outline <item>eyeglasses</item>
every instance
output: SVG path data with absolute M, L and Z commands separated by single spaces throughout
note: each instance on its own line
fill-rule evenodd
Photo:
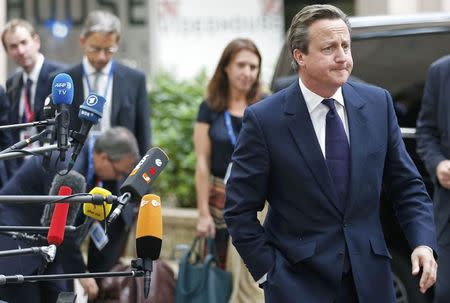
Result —
M 91 53 L 97 54 L 103 51 L 106 54 L 111 55 L 117 52 L 118 51 L 118 47 L 116 46 L 112 47 L 104 48 L 93 46 L 86 46 L 86 52 Z

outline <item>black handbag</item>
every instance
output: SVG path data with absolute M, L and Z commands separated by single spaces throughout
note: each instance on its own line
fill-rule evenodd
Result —
M 219 261 L 215 247 L 214 239 L 210 238 L 206 238 L 206 251 L 205 256 L 202 261 L 201 254 L 201 238 L 196 237 L 189 251 L 184 255 L 179 264 L 179 272 L 176 287 L 176 296 L 175 303 L 227 303 L 231 294 L 232 286 L 232 278 L 231 273 L 224 271 L 218 267 Z M 193 263 L 190 259 L 194 258 Z

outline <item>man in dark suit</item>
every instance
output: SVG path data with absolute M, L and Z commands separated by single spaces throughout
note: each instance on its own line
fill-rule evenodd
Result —
M 146 153 L 150 145 L 151 137 L 149 110 L 149 104 L 147 96 L 145 75 L 141 72 L 123 65 L 112 58 L 118 50 L 121 30 L 120 20 L 111 13 L 103 11 L 93 11 L 88 15 L 80 36 L 80 44 L 84 54 L 82 62 L 64 71 L 72 77 L 74 85 L 74 96 L 71 115 L 71 129 L 79 129 L 81 122 L 78 118 L 79 107 L 90 93 L 96 93 L 105 97 L 106 101 L 102 118 L 99 123 L 100 131 L 113 126 L 124 126 L 134 133 L 137 137 L 140 152 L 142 156 Z
M 7 95 L 10 103 L 9 108 L 9 124 L 37 121 L 44 119 L 43 112 L 44 101 L 48 94 L 47 89 L 47 85 L 50 75 L 63 67 L 60 63 L 53 62 L 45 58 L 40 51 L 40 38 L 36 31 L 28 21 L 20 19 L 12 19 L 5 24 L 1 36 L 4 49 L 8 55 L 21 69 L 7 79 L 6 86 Z M 28 129 L 12 130 L 12 143 L 20 141 L 37 133 L 36 128 L 26 128 Z M 10 175 L 22 163 L 21 159 L 14 161 L 6 161 Z
M 74 97 L 71 109 L 71 118 L 70 129 L 79 129 L 81 124 L 78 115 L 79 107 L 90 93 L 96 93 L 105 97 L 106 101 L 103 112 L 103 117 L 99 122 L 98 126 L 102 131 L 113 126 L 122 126 L 127 128 L 136 136 L 141 156 L 145 154 L 150 146 L 151 136 L 149 109 L 149 104 L 147 96 L 145 74 L 121 64 L 112 58 L 118 50 L 121 30 L 120 20 L 114 15 L 105 11 L 93 11 L 87 17 L 80 36 L 80 44 L 84 54 L 82 62 L 64 71 L 72 77 L 74 85 Z M 102 271 L 109 270 L 111 263 L 117 261 L 107 252 L 116 247 L 122 247 L 125 243 L 121 240 L 127 240 L 123 235 L 127 234 L 134 220 L 134 215 L 130 207 L 111 225 L 119 234 L 113 236 L 107 246 L 100 251 L 90 242 L 88 257 L 88 267 L 90 271 Z
M 446 56 L 434 62 L 429 69 L 427 78 L 423 92 L 423 96 L 419 116 L 417 123 L 417 152 L 423 161 L 428 172 L 434 184 L 434 194 L 433 196 L 439 258 L 439 264 L 438 275 L 434 295 L 434 303 L 448 302 L 450 297 L 450 289 L 447 284 L 450 279 L 450 193 L 450 130 L 449 126 L 450 120 L 450 108 L 448 104 L 450 97 L 450 88 L 449 84 L 450 70 L 450 56 Z
M 434 284 L 437 266 L 433 253 L 436 248 L 432 204 L 419 173 L 407 153 L 400 134 L 390 94 L 384 89 L 348 80 L 353 64 L 351 53 L 350 26 L 346 15 L 336 7 L 329 5 L 314 5 L 303 8 L 294 18 L 287 37 L 295 68 L 299 68 L 299 79 L 287 88 L 248 108 L 244 114 L 242 127 L 232 160 L 233 164 L 226 191 L 225 219 L 234 244 L 255 279 L 264 289 L 266 302 L 295 302 L 299 300 L 310 303 L 335 302 L 339 303 L 362 302 L 366 303 L 395 302 L 389 252 L 385 242 L 379 216 L 379 204 L 382 185 L 394 207 L 400 224 L 411 247 L 412 274 L 417 275 L 422 270 L 419 286 L 422 293 Z M 262 210 L 266 199 L 270 206 L 263 228 L 259 223 L 255 212 Z
M 133 166 L 139 160 L 139 153 L 136 139 L 130 131 L 122 127 L 114 127 L 103 132 L 94 140 L 89 140 L 77 159 L 74 170 L 86 177 L 87 192 L 96 186 L 105 188 L 118 195 L 119 181 L 130 172 Z M 56 162 L 58 155 L 54 152 L 51 163 L 58 163 L 57 167 L 52 166 L 47 172 L 43 169 L 41 157 L 34 157 L 26 160 L 9 182 L 0 191 L 0 195 L 45 195 L 49 193 L 50 186 L 56 172 L 67 167 L 67 162 Z M 13 300 L 13 302 L 54 302 L 59 292 L 66 290 L 64 284 L 58 283 L 29 283 L 21 285 L 12 285 L 0 286 L 0 299 Z M 49 272 L 62 270 L 66 273 L 86 272 L 86 266 L 81 256 L 80 248 L 71 234 L 66 234 L 62 245 L 58 248 L 55 262 L 50 265 Z M 43 209 L 43 205 L 16 205 L 0 204 L 0 225 L 21 226 L 19 225 L 40 226 Z M 0 258 L 0 274 L 23 274 L 27 275 L 35 274 L 41 262 L 41 258 L 34 256 Z M 98 288 L 94 278 L 79 279 L 90 300 L 95 298 L 98 292 Z M 5 236 L 0 236 L 0 250 L 17 249 L 18 246 L 29 247 L 29 243 L 13 240 Z M 120 257 L 122 250 L 108 250 L 107 252 L 116 260 Z

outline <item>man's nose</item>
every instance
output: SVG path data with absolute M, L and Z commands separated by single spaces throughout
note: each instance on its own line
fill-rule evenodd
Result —
M 23 55 L 21 54 L 25 53 L 25 49 L 26 49 L 24 45 L 18 45 L 16 51 L 17 49 L 17 53 Z
M 338 47 L 336 51 L 336 61 L 345 61 L 346 59 L 347 51 L 342 47 Z

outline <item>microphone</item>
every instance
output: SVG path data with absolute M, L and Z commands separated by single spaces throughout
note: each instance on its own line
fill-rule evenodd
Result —
M 143 195 L 140 205 L 137 222 L 136 231 L 136 247 L 137 257 L 143 259 L 143 267 L 145 272 L 144 277 L 144 288 L 145 298 L 149 296 L 152 265 L 153 260 L 158 259 L 161 251 L 162 241 L 162 232 L 163 228 L 162 219 L 161 202 L 159 196 L 152 194 Z
M 97 205 L 88 202 L 83 204 L 83 214 L 88 217 L 89 217 L 98 221 L 103 221 L 109 214 L 111 210 L 112 206 L 112 204 L 103 201 L 103 205 Z M 105 197 L 112 194 L 110 191 L 103 188 L 98 187 L 94 187 L 89 193 L 90 194 L 99 194 Z
M 52 96 L 53 104 L 56 105 L 56 130 L 57 144 L 60 155 L 61 161 L 65 161 L 65 153 L 69 147 L 68 140 L 69 136 L 69 132 L 70 116 L 69 106 L 73 101 L 73 94 L 74 94 L 72 78 L 68 74 L 64 73 L 59 73 L 54 79 L 52 85 Z
M 76 237 L 76 244 L 80 246 L 88 234 L 94 220 L 103 221 L 108 216 L 110 212 L 112 207 L 112 203 L 107 203 L 112 201 L 107 202 L 95 203 L 87 202 L 83 203 L 83 214 L 85 215 L 85 219 L 83 223 L 79 227 L 78 225 L 79 230 Z M 104 197 L 106 201 L 106 197 L 111 196 L 111 192 L 103 188 L 98 187 L 94 187 L 89 193 L 90 194 Z
M 120 188 L 120 193 L 122 194 L 118 199 L 118 205 L 107 219 L 107 223 L 110 224 L 120 215 L 123 208 L 130 200 L 139 201 L 141 197 L 150 192 L 150 187 L 167 164 L 169 159 L 163 150 L 157 147 L 154 147 L 149 150 L 131 172 Z
M 51 186 L 49 191 L 49 195 L 54 195 L 59 194 L 59 190 L 62 186 L 66 186 L 70 188 L 73 194 L 84 193 L 86 189 L 86 183 L 85 178 L 81 174 L 76 171 L 69 171 L 67 174 L 63 175 L 56 174 L 54 178 Z M 44 226 L 49 226 L 52 216 L 53 212 L 56 207 L 54 203 L 46 204 L 41 218 L 41 224 Z M 74 225 L 80 207 L 80 203 L 70 203 L 67 220 L 68 225 Z
M 53 106 L 52 94 L 49 94 L 45 100 L 44 103 L 43 109 L 43 113 L 44 119 L 50 119 L 54 118 L 55 114 L 55 110 Z M 41 143 L 46 144 L 53 144 L 55 140 L 55 126 L 53 125 L 48 125 L 46 129 L 47 129 L 47 133 L 43 136 L 42 141 Z M 47 170 L 49 169 L 52 152 L 51 149 L 50 151 L 46 151 L 43 155 L 43 159 L 42 163 L 44 168 Z
M 90 94 L 81 106 L 78 116 L 82 122 L 80 130 L 77 133 L 76 131 L 72 133 L 72 137 L 74 140 L 74 148 L 72 154 L 71 159 L 68 165 L 68 170 L 72 169 L 77 158 L 82 148 L 90 130 L 93 125 L 97 124 L 99 119 L 102 118 L 103 112 L 103 108 L 106 101 L 104 97 L 96 94 Z
M 78 204 L 65 202 L 65 203 L 47 204 L 44 209 L 43 215 L 41 218 L 41 224 L 46 225 L 51 212 L 52 213 L 51 217 L 49 230 L 47 235 L 47 239 L 49 246 L 48 257 L 42 262 L 38 270 L 39 274 L 45 271 L 48 262 L 53 261 L 56 253 L 56 247 L 62 244 L 64 238 L 66 223 L 73 225 L 76 219 L 80 205 Z M 57 174 L 53 179 L 49 194 L 54 195 L 56 191 L 59 196 L 68 196 L 79 193 L 85 192 L 86 182 L 84 177 L 76 171 L 71 171 L 64 175 Z
M 53 101 L 52 94 L 49 94 L 46 98 L 44 102 L 43 110 L 43 114 L 44 120 L 54 119 L 55 115 L 55 109 L 53 105 Z M 53 144 L 55 140 L 55 134 L 54 125 L 50 123 L 47 127 L 48 131 L 46 136 L 43 137 L 43 143 L 46 143 Z
M 56 203 L 51 220 L 49 229 L 47 237 L 48 244 L 51 245 L 59 246 L 63 241 L 68 213 L 69 207 L 69 203 Z M 72 194 L 72 190 L 70 187 L 62 185 L 59 190 L 58 195 L 67 196 Z

